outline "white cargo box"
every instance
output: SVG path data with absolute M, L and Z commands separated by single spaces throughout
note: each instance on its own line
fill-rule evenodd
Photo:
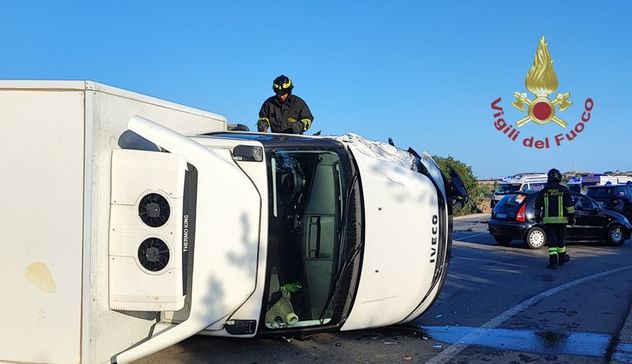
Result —
M 186 135 L 226 130 L 227 122 L 225 117 L 88 81 L 0 81 L 0 193 L 2 203 L 0 211 L 0 245 L 3 255 L 0 265 L 0 281 L 2 324 L 0 331 L 0 362 L 92 363 L 109 361 L 112 354 L 127 350 L 130 345 L 146 337 L 155 316 L 153 312 L 116 312 L 108 307 L 108 231 L 110 212 L 110 167 L 112 151 L 119 148 L 119 137 L 126 129 L 130 116 L 137 115 L 159 121 L 165 126 Z

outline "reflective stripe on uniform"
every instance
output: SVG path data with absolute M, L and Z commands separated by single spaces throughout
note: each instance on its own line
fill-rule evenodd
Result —
M 544 217 L 545 219 L 548 218 L 549 214 L 549 204 L 548 197 L 545 197 L 544 200 Z
M 567 214 L 568 213 L 575 213 L 575 207 L 573 206 L 568 206 L 570 207 L 566 207 Z
M 550 247 L 548 248 L 549 254 L 550 255 L 557 255 L 558 253 L 558 248 L 556 247 Z
M 558 202 L 557 200 L 558 210 L 558 216 L 563 216 L 563 200 L 562 196 L 558 196 Z
M 564 253 L 566 252 L 566 248 L 565 246 L 563 247 L 558 247 L 558 253 Z
M 567 224 L 568 222 L 568 218 L 563 216 L 559 217 L 548 217 L 548 216 L 543 218 L 543 223 L 548 224 Z
M 260 117 L 258 121 L 260 122 L 261 121 L 267 121 L 265 122 L 269 123 L 269 118 L 264 117 Z

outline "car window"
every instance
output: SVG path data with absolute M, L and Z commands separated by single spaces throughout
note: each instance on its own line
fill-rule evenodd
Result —
M 615 197 L 632 197 L 632 186 L 625 185 L 623 186 L 614 186 L 598 188 L 598 187 L 589 188 L 587 192 L 587 196 L 597 199 L 609 199 Z
M 506 196 L 505 197 L 501 199 L 497 205 L 497 208 L 500 209 L 504 207 L 518 207 L 525 199 L 527 195 L 523 194 L 519 194 L 513 195 L 514 194 Z
M 610 197 L 610 188 L 589 188 L 587 194 L 589 197 L 596 198 L 606 198 Z
M 575 208 L 579 210 L 591 210 L 596 208 L 596 207 L 590 199 L 584 196 L 573 195 L 573 200 L 575 203 Z

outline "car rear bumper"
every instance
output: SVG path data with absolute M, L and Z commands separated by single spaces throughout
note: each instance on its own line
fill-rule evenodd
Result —
M 490 219 L 488 222 L 488 230 L 492 236 L 505 237 L 515 239 L 523 239 L 525 234 L 534 224 L 527 222 L 506 221 Z

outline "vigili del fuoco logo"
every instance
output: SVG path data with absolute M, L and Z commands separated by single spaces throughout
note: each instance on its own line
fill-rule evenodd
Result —
M 526 148 L 547 149 L 557 147 L 574 140 L 582 133 L 589 123 L 594 103 L 593 99 L 589 97 L 584 102 L 580 121 L 570 127 L 564 116 L 563 112 L 570 108 L 573 103 L 569 92 L 556 93 L 558 87 L 558 80 L 553 67 L 553 61 L 549 53 L 547 44 L 543 35 L 538 45 L 533 64 L 527 74 L 525 81 L 526 88 L 534 96 L 530 97 L 526 92 L 514 92 L 515 99 L 511 104 L 525 115 L 514 124 L 509 121 L 501 104 L 503 98 L 499 97 L 491 103 L 494 120 L 494 127 L 512 141 L 519 142 Z M 527 131 L 519 129 L 530 123 L 556 129 L 550 135 L 543 138 L 525 135 Z M 557 94 L 551 99 L 553 93 Z

